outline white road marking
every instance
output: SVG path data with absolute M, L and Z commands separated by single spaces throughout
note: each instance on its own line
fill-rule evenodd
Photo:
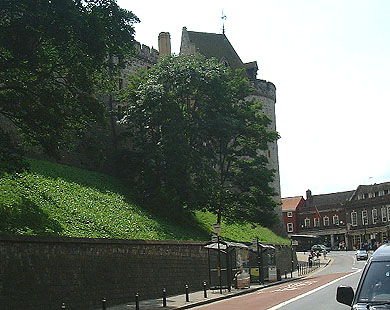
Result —
M 288 285 L 272 291 L 273 292 L 280 292 L 285 291 L 296 290 L 303 286 L 308 286 L 318 282 L 319 281 L 313 280 L 309 281 L 307 281 L 295 283 L 292 283 Z
M 280 308 L 288 304 L 305 297 L 320 290 L 341 280 L 348 277 L 360 272 L 360 269 L 350 274 L 348 274 L 342 277 L 325 284 L 324 285 L 305 293 L 289 300 L 279 304 L 270 308 L 267 309 L 270 310 L 275 310 Z

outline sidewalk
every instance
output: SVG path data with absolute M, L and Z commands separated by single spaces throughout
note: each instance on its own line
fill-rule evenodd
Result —
M 328 265 L 330 263 L 331 259 L 327 257 L 325 259 L 321 256 L 319 269 L 314 269 L 312 272 L 302 276 L 298 276 L 298 270 L 294 271 L 291 278 L 291 273 L 287 273 L 287 279 L 284 274 L 283 273 L 281 281 L 265 283 L 264 285 L 254 284 L 252 282 L 250 288 L 244 289 L 236 289 L 232 288 L 230 292 L 223 290 L 221 295 L 219 290 L 207 290 L 207 298 L 204 297 L 204 291 L 191 292 L 189 295 L 190 302 L 186 302 L 186 296 L 185 294 L 167 297 L 167 307 L 162 307 L 162 298 L 139 301 L 139 310 L 171 309 L 187 309 L 233 297 L 254 292 L 260 289 L 296 280 L 309 276 Z M 125 310 L 136 309 L 135 302 L 130 302 L 132 303 L 108 307 L 107 310 Z M 296 254 L 299 263 L 306 263 L 307 261 L 308 253 L 305 254 L 300 252 Z

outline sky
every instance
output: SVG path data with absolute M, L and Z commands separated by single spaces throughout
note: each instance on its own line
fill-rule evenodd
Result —
M 281 137 L 278 143 L 282 197 L 305 196 L 307 188 L 315 195 L 354 190 L 359 186 L 390 181 L 390 0 L 313 0 L 203 1 L 140 1 L 116 0 L 121 7 L 131 11 L 141 20 L 135 26 L 135 39 L 141 43 L 157 49 L 159 32 L 170 32 L 173 53 L 179 54 L 182 26 L 191 31 L 217 33 L 222 33 L 222 10 L 226 18 L 224 22 L 226 35 L 243 62 L 257 61 L 259 69 L 257 78 L 273 82 L 276 87 L 276 127 Z

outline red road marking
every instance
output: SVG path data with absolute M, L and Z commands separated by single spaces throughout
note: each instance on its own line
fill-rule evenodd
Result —
M 310 291 L 327 283 L 351 273 L 340 273 L 318 276 L 308 277 L 304 279 L 288 283 L 278 285 L 259 290 L 259 291 L 249 294 L 198 307 L 197 309 L 212 310 L 223 310 L 227 309 L 232 310 L 240 310 L 244 309 L 249 310 L 254 309 L 259 310 L 263 310 L 267 309 L 305 293 Z

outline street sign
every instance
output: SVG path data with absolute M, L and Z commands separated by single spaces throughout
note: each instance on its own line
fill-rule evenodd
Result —
M 213 232 L 218 235 L 219 235 L 220 231 L 221 233 L 221 228 L 219 224 L 213 224 Z

